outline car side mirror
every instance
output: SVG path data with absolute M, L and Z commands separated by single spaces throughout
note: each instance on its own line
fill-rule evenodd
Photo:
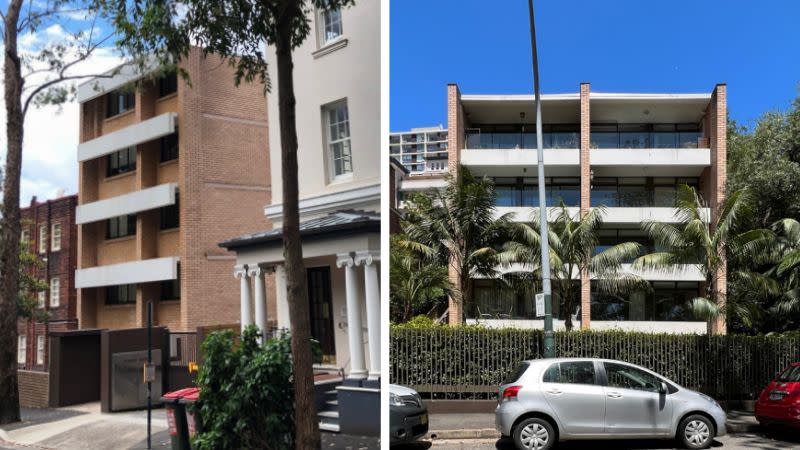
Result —
M 659 387 L 659 394 L 660 394 L 664 395 L 668 393 L 668 387 L 666 383 L 664 382 L 660 382 Z

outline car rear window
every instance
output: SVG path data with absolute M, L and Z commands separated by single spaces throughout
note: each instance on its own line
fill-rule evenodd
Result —
M 782 382 L 800 382 L 800 365 L 795 365 L 797 366 L 792 366 L 785 370 L 777 379 L 777 381 Z
M 520 379 L 525 372 L 528 368 L 530 363 L 526 361 L 521 363 L 517 366 L 515 370 L 510 373 L 503 382 L 502 384 L 510 384 L 515 382 Z
M 594 363 L 591 361 L 571 361 L 569 362 L 554 363 L 547 369 L 543 377 L 543 382 L 548 383 L 585 384 L 595 384 L 595 376 Z

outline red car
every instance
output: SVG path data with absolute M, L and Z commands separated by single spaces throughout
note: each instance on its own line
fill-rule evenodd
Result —
M 763 425 L 784 425 L 800 429 L 800 361 L 792 364 L 777 376 L 761 393 L 755 405 L 755 414 L 758 421 Z

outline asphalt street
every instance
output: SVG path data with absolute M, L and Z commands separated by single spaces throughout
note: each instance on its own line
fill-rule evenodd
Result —
M 800 433 L 792 433 L 768 434 L 759 433 L 757 434 L 736 434 L 717 438 L 712 445 L 712 449 L 737 450 L 777 450 L 800 449 Z M 486 450 L 490 449 L 511 450 L 515 449 L 513 442 L 509 440 L 483 439 L 447 440 L 424 441 L 409 445 L 398 447 L 393 447 L 393 450 L 424 450 L 465 449 Z M 557 446 L 557 450 L 591 450 L 604 449 L 627 450 L 669 450 L 678 448 L 673 441 L 654 440 L 640 441 L 595 441 L 583 441 L 565 442 Z

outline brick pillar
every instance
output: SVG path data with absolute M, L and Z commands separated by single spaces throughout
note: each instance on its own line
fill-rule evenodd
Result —
M 711 149 L 711 162 L 710 179 L 708 185 L 710 196 L 708 200 L 711 211 L 711 220 L 712 226 L 717 221 L 720 208 L 725 198 L 725 187 L 727 174 L 726 167 L 727 160 L 726 145 L 727 121 L 726 84 L 718 84 L 715 88 L 708 109 L 707 120 L 708 128 L 707 132 Z M 718 297 L 718 305 L 724 309 L 726 303 L 727 287 L 727 267 L 724 261 L 716 274 L 716 280 L 713 285 Z M 723 315 L 712 321 L 708 330 L 713 334 L 727 334 L 726 317 Z
M 447 97 L 448 102 L 447 106 L 448 130 L 448 169 L 451 174 L 457 175 L 458 168 L 460 163 L 460 154 L 464 146 L 465 118 L 459 89 L 456 84 L 448 84 Z
M 448 84 L 447 90 L 448 106 L 448 170 L 452 175 L 457 176 L 460 163 L 460 154 L 464 146 L 465 118 L 459 89 L 456 84 Z M 462 324 L 463 306 L 463 298 L 459 301 L 451 296 L 449 299 L 449 325 L 456 325 Z M 460 279 L 459 275 L 451 263 L 449 267 L 449 278 L 454 287 L 460 286 Z
M 586 82 L 580 84 L 580 213 L 581 217 L 588 213 L 590 206 L 591 173 L 590 158 L 590 131 L 591 127 L 590 112 L 590 84 Z M 590 275 L 588 270 L 582 270 L 580 276 L 581 329 L 590 329 L 591 312 L 590 307 L 590 296 L 591 288 Z

